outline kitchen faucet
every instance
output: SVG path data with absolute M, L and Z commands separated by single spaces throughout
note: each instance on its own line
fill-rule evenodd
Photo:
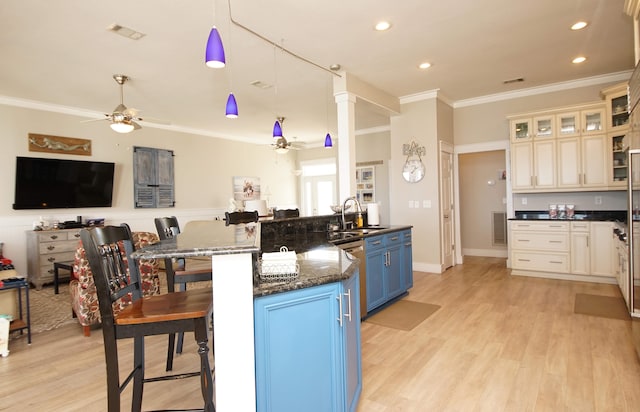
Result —
M 362 212 L 361 206 L 356 196 L 353 196 L 346 199 L 343 204 L 341 212 L 342 214 L 342 222 L 343 230 L 347 230 L 347 225 L 345 219 L 345 210 L 347 202 L 350 200 L 354 201 L 357 207 L 358 212 L 361 214 Z

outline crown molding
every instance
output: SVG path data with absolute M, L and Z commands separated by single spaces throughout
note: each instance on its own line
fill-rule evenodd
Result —
M 542 94 L 607 83 L 616 82 L 628 81 L 633 70 L 628 70 L 619 72 L 596 76 L 586 78 L 540 86 L 516 90 L 508 92 L 489 95 L 456 101 L 452 107 L 459 108 L 489 103 Z

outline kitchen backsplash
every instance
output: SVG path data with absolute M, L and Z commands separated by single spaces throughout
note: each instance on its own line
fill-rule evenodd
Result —
M 627 200 L 626 191 L 604 191 L 600 192 L 569 192 L 547 193 L 521 193 L 513 195 L 513 209 L 517 211 L 536 210 L 548 210 L 550 205 L 567 204 L 571 204 L 575 205 L 575 210 L 626 210 L 627 206 Z

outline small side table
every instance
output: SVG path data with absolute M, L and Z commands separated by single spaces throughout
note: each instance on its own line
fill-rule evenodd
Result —
M 66 262 L 54 262 L 54 294 L 59 294 L 59 269 L 64 269 L 69 271 L 69 278 L 73 277 L 73 267 L 74 261 L 68 261 Z
M 26 279 L 22 279 L 8 282 L 5 278 L 3 281 L 3 285 L 0 290 L 4 290 L 17 289 L 18 296 L 19 318 L 11 320 L 9 332 L 20 331 L 21 335 L 24 329 L 27 329 L 28 339 L 28 344 L 31 344 L 31 333 L 30 314 L 29 291 L 29 285 Z M 26 313 L 23 313 L 22 302 L 22 294 L 23 290 L 25 295 Z M 24 319 L 26 314 L 26 320 Z

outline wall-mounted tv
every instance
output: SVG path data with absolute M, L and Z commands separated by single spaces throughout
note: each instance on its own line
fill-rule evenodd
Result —
M 115 163 L 44 158 L 16 157 L 15 199 L 13 209 L 89 208 L 94 207 L 111 207 L 112 201 Z

